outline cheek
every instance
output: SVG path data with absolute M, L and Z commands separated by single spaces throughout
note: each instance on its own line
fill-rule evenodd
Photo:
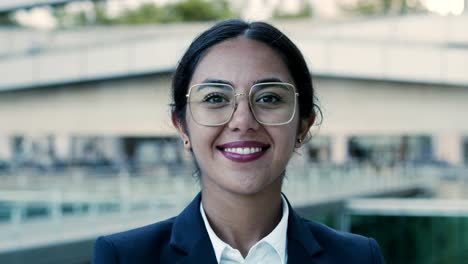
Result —
M 280 148 L 286 153 L 288 153 L 294 149 L 296 138 L 297 129 L 295 123 L 294 125 L 290 125 L 283 127 L 278 127 L 278 129 L 274 129 L 270 131 L 270 135 L 271 134 L 276 145 Z
M 196 158 L 199 162 L 204 156 L 210 155 L 210 153 L 214 147 L 214 143 L 216 139 L 219 134 L 220 129 L 216 127 L 207 127 L 196 124 L 193 120 L 187 119 L 187 124 L 192 150 Z
M 299 129 L 299 125 L 295 123 L 293 123 L 289 125 L 287 130 L 284 134 L 285 140 L 283 144 L 287 145 L 288 146 L 288 150 L 292 153 L 296 147 L 297 140 Z

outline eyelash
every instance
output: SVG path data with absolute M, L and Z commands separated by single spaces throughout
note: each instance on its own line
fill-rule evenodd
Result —
M 223 94 L 217 93 L 212 93 L 207 95 L 203 98 L 202 102 L 207 102 L 211 99 L 217 97 L 223 98 L 222 99 L 227 101 L 227 100 Z
M 280 96 L 279 96 L 272 94 L 263 94 L 265 95 L 261 95 L 256 101 L 258 101 L 266 97 L 271 97 L 269 98 L 273 97 L 276 100 L 275 103 L 282 101 Z

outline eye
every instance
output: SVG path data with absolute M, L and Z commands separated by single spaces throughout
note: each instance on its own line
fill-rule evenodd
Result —
M 260 96 L 255 100 L 256 103 L 269 104 L 275 104 L 280 102 L 281 101 L 281 97 L 275 94 L 264 94 Z
M 220 93 L 210 93 L 205 96 L 202 101 L 203 103 L 214 104 L 224 104 L 229 103 L 229 101 L 224 94 Z

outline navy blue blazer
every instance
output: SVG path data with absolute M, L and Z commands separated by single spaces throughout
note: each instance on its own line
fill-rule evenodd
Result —
M 198 194 L 192 202 L 177 216 L 164 221 L 124 232 L 98 238 L 95 243 L 92 264 L 131 263 L 137 264 L 174 263 L 184 264 L 193 263 L 200 263 L 213 264 L 217 263 L 213 248 L 200 213 L 201 194 Z M 367 264 L 384 262 L 377 243 L 374 239 L 348 233 L 339 232 L 319 223 L 307 220 L 301 217 L 293 210 L 288 201 L 289 211 L 289 217 L 287 235 L 287 264 L 318 263 L 316 264 L 346 263 Z

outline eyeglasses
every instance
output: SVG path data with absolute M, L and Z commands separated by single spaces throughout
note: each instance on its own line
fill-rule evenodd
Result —
M 206 126 L 219 126 L 228 123 L 231 119 L 238 105 L 238 97 L 248 95 L 244 93 L 236 93 L 234 88 L 230 85 L 221 83 L 203 83 L 191 86 L 186 96 L 188 101 L 189 109 L 193 119 L 198 124 Z M 295 114 L 298 94 L 295 88 L 292 84 L 279 82 L 258 83 L 251 87 L 248 94 L 250 109 L 255 119 L 261 124 L 274 126 L 287 124 L 291 122 Z

